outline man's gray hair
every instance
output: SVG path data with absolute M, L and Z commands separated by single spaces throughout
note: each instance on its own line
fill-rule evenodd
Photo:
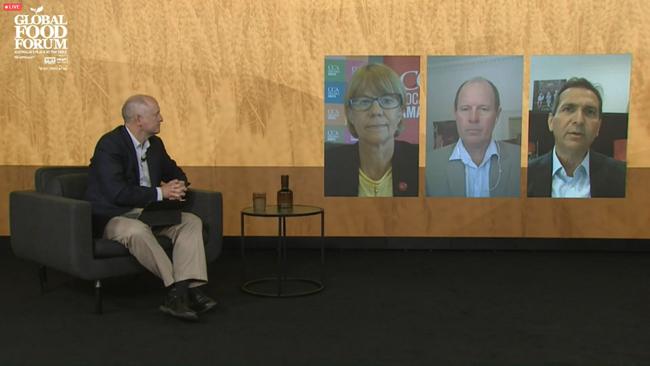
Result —
M 152 101 L 156 99 L 148 95 L 138 94 L 129 97 L 124 103 L 121 111 L 122 117 L 125 123 L 131 121 L 137 114 L 140 106 L 146 106 Z

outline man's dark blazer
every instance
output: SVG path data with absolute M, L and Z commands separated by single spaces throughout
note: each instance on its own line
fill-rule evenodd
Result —
M 112 217 L 120 215 L 136 207 L 143 207 L 149 203 L 157 200 L 157 192 L 156 188 L 161 182 L 176 179 L 187 181 L 186 175 L 168 155 L 161 139 L 155 135 L 149 138 L 150 145 L 145 155 L 149 169 L 149 173 L 152 187 L 146 187 L 140 186 L 139 165 L 134 145 L 126 127 L 122 125 L 107 133 L 100 138 L 91 159 L 85 198 L 91 202 L 93 217 L 93 227 L 96 235 L 101 235 L 106 224 Z
M 358 196 L 359 176 L 360 161 L 358 143 L 350 145 L 336 144 L 325 144 L 325 173 L 324 184 L 325 196 Z M 417 145 L 401 141 L 395 141 L 394 153 L 392 159 L 392 174 L 393 196 L 418 196 L 418 162 L 419 154 Z
M 594 151 L 590 149 L 590 160 L 589 169 L 591 192 L 591 197 L 625 197 L 626 167 L 624 163 L 607 156 Z M 528 167 L 528 197 L 551 197 L 552 193 L 552 181 L 553 149 L 551 151 L 541 156 L 530 161 Z

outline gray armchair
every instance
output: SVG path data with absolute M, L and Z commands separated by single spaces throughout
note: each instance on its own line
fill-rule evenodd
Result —
M 46 268 L 49 267 L 82 279 L 94 281 L 95 287 L 95 305 L 97 313 L 102 314 L 101 280 L 112 277 L 134 274 L 146 271 L 128 251 L 123 245 L 111 240 L 93 237 L 90 203 L 83 200 L 87 182 L 88 167 L 44 167 L 37 170 L 35 174 L 35 191 L 16 191 L 10 193 L 10 215 L 11 245 L 15 256 L 40 263 L 39 277 L 42 290 L 47 280 Z M 222 210 L 222 193 L 191 189 L 184 210 L 195 214 L 202 219 L 207 262 L 211 263 L 220 255 L 223 241 Z M 160 236 L 157 241 L 170 253 L 172 245 L 170 239 Z

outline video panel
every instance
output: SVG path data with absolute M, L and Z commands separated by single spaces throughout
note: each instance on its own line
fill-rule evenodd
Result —
M 535 56 L 531 58 L 529 116 L 529 132 L 527 197 L 578 198 L 624 198 L 626 189 L 626 159 L 631 55 L 572 55 L 568 56 Z
M 431 197 L 465 197 L 469 198 L 520 197 L 521 98 L 523 67 L 523 56 L 429 56 L 427 64 L 427 133 L 426 156 L 426 196 Z
M 325 196 L 370 197 L 418 196 L 419 123 L 419 100 L 420 90 L 419 75 L 420 61 L 418 56 L 333 56 L 325 58 L 325 139 L 325 165 L 324 184 Z

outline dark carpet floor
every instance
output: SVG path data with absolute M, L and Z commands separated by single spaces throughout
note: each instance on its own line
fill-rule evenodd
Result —
M 479 251 L 376 251 L 332 250 L 327 252 L 327 288 L 319 294 L 297 298 L 275 299 L 257 297 L 241 292 L 242 261 L 237 250 L 228 250 L 210 267 L 208 292 L 218 298 L 222 305 L 193 324 L 167 317 L 157 309 L 166 291 L 155 277 L 148 274 L 105 281 L 104 315 L 94 315 L 92 284 L 55 271 L 49 271 L 48 291 L 41 295 L 36 274 L 37 265 L 15 258 L 6 239 L 0 242 L 0 365 L 650 365 L 650 253 Z M 310 250 L 289 251 L 290 273 L 317 276 L 318 252 Z M 251 267 L 261 276 L 272 270 L 273 251 L 259 250 L 249 255 Z

